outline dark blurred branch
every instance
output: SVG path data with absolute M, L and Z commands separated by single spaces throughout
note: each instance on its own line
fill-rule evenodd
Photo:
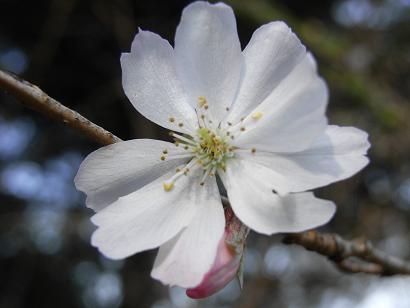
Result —
M 296 244 L 302 246 L 308 250 L 316 252 L 327 257 L 331 260 L 342 270 L 346 272 L 353 273 L 361 272 L 381 275 L 410 274 L 410 263 L 387 254 L 372 247 L 370 243 L 366 241 L 349 241 L 336 234 L 322 234 L 313 230 L 305 232 L 293 234 L 285 234 L 283 241 L 286 244 Z M 101 144 L 106 145 L 121 141 L 118 137 L 98 126 L 74 111 L 64 106 L 46 94 L 38 87 L 9 73 L 0 70 L 0 88 L 19 99 L 26 105 L 31 108 L 47 115 L 55 120 L 63 123 Z M 230 206 L 228 199 L 222 196 L 223 206 Z
M 346 272 L 355 273 L 361 272 L 365 273 L 382 275 L 384 276 L 400 274 L 410 274 L 410 263 L 395 257 L 389 255 L 381 251 L 374 248 L 369 241 L 359 240 L 348 241 L 337 234 L 332 234 L 320 233 L 313 230 L 305 232 L 293 234 L 286 234 L 282 241 L 286 244 L 295 244 L 300 245 L 308 250 L 316 252 L 327 257 L 331 260 L 342 270 Z
M 106 145 L 121 141 L 121 139 L 85 118 L 78 113 L 64 106 L 60 103 L 46 94 L 38 87 L 10 73 L 0 70 L 0 88 L 18 99 L 28 107 L 44 114 L 56 121 L 61 122 L 93 140 L 103 145 Z

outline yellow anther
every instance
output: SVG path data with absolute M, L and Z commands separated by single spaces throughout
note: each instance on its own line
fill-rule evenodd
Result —
M 207 105 L 207 101 L 205 97 L 204 96 L 200 96 L 198 99 L 198 104 L 200 108 L 201 108 Z
M 168 150 L 166 149 L 164 149 L 162 153 L 164 154 L 168 154 Z
M 261 112 L 256 112 L 254 113 L 253 113 L 251 117 L 253 118 L 251 119 L 257 120 L 261 119 L 263 115 Z
M 246 130 L 245 127 L 241 127 L 240 130 L 241 132 L 242 130 L 242 132 Z
M 254 154 L 256 151 L 255 147 L 254 149 L 253 147 L 251 150 L 251 154 L 252 152 Z
M 179 128 L 180 127 L 183 127 L 183 123 L 178 123 Z
M 172 124 L 175 120 L 173 117 L 170 117 L 169 120 Z
M 163 185 L 164 190 L 167 191 L 167 192 L 172 190 L 174 186 L 174 183 L 172 182 L 166 183 L 168 182 L 164 182 Z
M 160 158 L 163 162 L 166 158 L 163 154 Z

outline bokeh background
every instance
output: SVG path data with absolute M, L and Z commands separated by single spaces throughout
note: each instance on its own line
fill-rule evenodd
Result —
M 88 243 L 94 227 L 89 221 L 92 212 L 84 207 L 84 196 L 74 189 L 73 178 L 82 159 L 99 145 L 25 107 L 1 91 L 0 96 L 0 307 L 153 307 L 317 307 L 410 308 L 410 278 L 402 277 L 382 278 L 360 274 L 342 274 L 324 258 L 301 248 L 281 244 L 279 235 L 270 237 L 253 234 L 249 236 L 245 264 L 245 287 L 241 293 L 235 281 L 218 294 L 204 301 L 189 300 L 182 289 L 164 287 L 149 276 L 155 251 L 142 253 L 123 261 L 112 261 L 103 257 Z M 338 213 L 324 230 L 339 233 L 348 238 L 365 237 L 371 239 L 377 247 L 402 258 L 410 257 L 410 103 L 410 0 L 273 1 L 263 0 L 233 0 L 228 2 L 236 12 L 241 43 L 245 46 L 254 30 L 268 21 L 280 19 L 288 23 L 317 57 L 320 72 L 328 82 L 331 94 L 328 114 L 332 123 L 359 127 L 369 132 L 372 145 L 370 152 L 371 164 L 355 177 L 318 191 L 319 196 L 333 200 L 338 204 Z M 182 9 L 190 1 L 66 0 L 0 0 L 0 68 L 11 71 L 38 85 L 53 97 L 124 139 L 145 137 L 167 139 L 166 132 L 141 117 L 126 99 L 121 87 L 120 53 L 128 50 L 138 27 L 156 32 L 172 42 Z

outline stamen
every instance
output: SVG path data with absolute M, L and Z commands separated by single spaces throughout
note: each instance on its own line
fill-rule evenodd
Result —
M 201 113 L 200 118 L 202 121 L 202 126 L 199 119 L 198 118 L 198 122 L 201 129 L 203 127 L 201 126 L 206 127 L 207 127 L 206 121 L 206 117 L 203 113 L 202 115 Z
M 169 156 L 162 154 L 160 157 L 161 160 L 164 161 L 170 157 L 173 159 L 177 159 L 190 158 L 193 156 L 191 152 L 186 153 L 172 154 L 170 155 L 172 156 Z
M 198 99 L 198 104 L 200 108 L 203 108 L 206 104 L 207 106 L 207 101 L 205 97 L 204 96 L 200 96 Z
M 190 170 L 191 167 L 196 166 L 194 165 L 198 162 L 194 159 L 191 159 L 191 160 L 181 171 L 178 167 L 176 174 L 172 176 L 169 180 L 164 182 L 163 185 L 164 190 L 168 192 L 168 191 L 172 190 L 176 181 L 179 177 L 183 175 L 187 175 Z
M 206 171 L 204 171 L 203 175 L 200 181 L 200 185 L 203 186 L 205 182 L 206 176 L 207 178 L 208 172 Z
M 215 176 L 215 172 L 217 168 L 215 167 L 217 166 L 213 166 L 209 172 L 208 175 L 211 177 Z
M 263 115 L 261 112 L 256 112 L 254 113 L 253 113 L 251 117 L 253 118 L 251 119 L 257 120 L 261 119 Z
M 202 187 L 205 183 L 205 179 L 206 181 L 207 176 L 211 176 L 209 177 L 215 176 L 215 172 L 217 168 L 216 166 L 213 166 L 209 169 L 205 170 L 201 179 L 200 184 Z
M 191 139 L 185 137 L 176 133 L 172 133 L 171 136 L 172 136 L 177 139 L 179 139 L 175 142 L 178 142 L 178 140 L 195 147 L 196 145 L 196 143 Z
M 166 183 L 168 182 L 164 182 L 163 185 L 164 190 L 168 192 L 172 190 L 174 186 L 174 183 L 172 182 Z
M 171 117 L 170 116 L 169 120 L 171 123 L 175 122 L 175 118 Z

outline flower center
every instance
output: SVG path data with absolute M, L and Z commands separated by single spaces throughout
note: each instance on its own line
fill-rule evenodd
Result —
M 238 148 L 229 144 L 229 141 L 233 140 L 246 131 L 245 125 L 255 125 L 263 116 L 262 112 L 258 111 L 254 111 L 248 118 L 241 118 L 239 123 L 222 122 L 218 123 L 214 123 L 208 114 L 209 105 L 205 97 L 201 96 L 198 99 L 198 105 L 195 109 L 199 127 L 194 134 L 179 134 L 171 131 L 170 135 L 174 137 L 175 145 L 183 147 L 187 152 L 178 157 L 185 158 L 191 158 L 187 164 L 181 169 L 177 169 L 175 174 L 167 181 L 163 183 L 164 190 L 168 191 L 172 190 L 177 179 L 182 175 L 186 175 L 193 169 L 202 168 L 203 175 L 199 185 L 204 185 L 206 178 L 215 176 L 216 172 L 221 170 L 225 173 L 227 160 L 234 157 L 235 153 L 246 152 L 256 153 L 256 148 Z M 178 122 L 176 118 L 170 117 L 169 122 L 176 124 L 180 127 L 184 126 L 184 122 Z M 165 148 L 160 160 L 166 160 L 168 152 Z M 229 112 L 229 107 L 226 107 L 226 111 Z
M 203 175 L 199 185 L 204 185 L 204 182 L 208 176 L 214 176 L 219 169 L 225 171 L 226 165 L 226 161 L 230 158 L 234 157 L 234 152 L 235 148 L 230 146 L 228 142 L 228 138 L 223 132 L 218 129 L 212 129 L 204 127 L 200 127 L 194 136 L 186 135 L 182 135 L 175 133 L 170 133 L 175 139 L 175 145 L 183 147 L 189 154 L 192 158 L 190 161 L 182 170 L 178 169 L 175 175 L 168 181 L 164 185 L 164 189 L 167 191 L 171 190 L 175 181 L 182 175 L 186 175 L 192 168 L 202 168 Z
M 214 172 L 219 169 L 225 170 L 226 164 L 226 160 L 234 156 L 234 148 L 229 146 L 226 136 L 214 132 L 209 129 L 205 128 L 200 128 L 197 130 L 197 134 L 199 141 L 194 151 L 194 152 L 199 164 L 201 165 L 204 170 L 208 170 Z
M 192 158 L 186 166 L 181 169 L 177 169 L 176 174 L 169 180 L 164 183 L 164 191 L 171 191 L 175 182 L 181 175 L 186 175 L 194 168 L 202 168 L 203 175 L 199 185 L 204 185 L 206 178 L 214 176 L 218 170 L 226 171 L 226 161 L 234 156 L 235 147 L 230 146 L 228 141 L 231 139 L 230 133 L 218 127 L 211 126 L 212 120 L 208 118 L 207 112 L 208 108 L 208 103 L 204 97 L 199 97 L 197 112 L 199 127 L 194 135 L 183 135 L 172 132 L 170 135 L 174 137 L 175 145 L 183 147 Z M 164 154 L 161 158 L 165 158 Z

